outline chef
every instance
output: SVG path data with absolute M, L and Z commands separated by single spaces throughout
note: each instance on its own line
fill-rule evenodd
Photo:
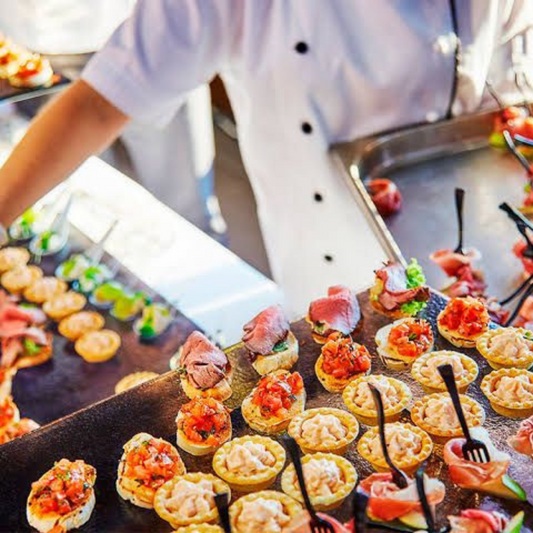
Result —
M 484 85 L 488 78 L 506 103 L 521 100 L 514 79 L 519 76 L 526 91 L 533 71 L 533 4 L 532 0 L 213 0 L 139 0 L 133 16 L 118 28 L 102 51 L 91 60 L 81 78 L 37 118 L 0 172 L 0 222 L 6 225 L 53 186 L 68 176 L 85 158 L 104 149 L 121 132 L 131 118 L 161 126 L 173 116 L 188 93 L 218 73 L 224 81 L 234 108 L 242 154 L 255 192 L 263 234 L 275 279 L 284 289 L 291 308 L 302 312 L 311 299 L 324 292 L 327 286 L 341 283 L 357 287 L 370 283 L 372 272 L 386 256 L 344 181 L 339 177 L 328 151 L 332 144 L 403 126 L 435 121 L 472 112 L 490 103 Z

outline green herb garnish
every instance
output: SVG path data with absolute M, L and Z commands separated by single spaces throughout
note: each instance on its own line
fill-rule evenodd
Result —
M 316 333 L 321 334 L 325 332 L 327 326 L 326 323 L 318 321 L 314 323 L 314 327 L 313 328 Z
M 425 285 L 426 279 L 421 266 L 416 259 L 413 258 L 406 269 L 407 288 L 410 289 Z M 401 305 L 401 310 L 405 315 L 413 316 L 417 314 L 426 307 L 427 303 L 426 302 L 410 301 L 412 302 L 407 302 Z
M 26 337 L 23 341 L 23 345 L 26 353 L 27 355 L 32 356 L 36 355 L 40 353 L 42 349 L 42 347 L 40 346 L 31 339 L 27 338 Z
M 40 246 L 41 250 L 46 251 L 48 251 L 50 244 L 50 242 L 54 234 L 53 230 L 49 230 L 44 232 L 40 235 Z
M 289 348 L 288 343 L 285 341 L 281 341 L 277 343 L 276 343 L 272 351 L 275 353 L 277 353 L 285 351 Z

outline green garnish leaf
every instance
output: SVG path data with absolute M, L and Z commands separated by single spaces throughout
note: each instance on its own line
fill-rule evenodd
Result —
M 417 334 L 415 333 L 411 333 L 408 337 L 409 341 L 415 341 L 417 338 Z
M 419 287 L 425 285 L 426 281 L 426 278 L 423 272 L 422 268 L 416 259 L 412 258 L 409 264 L 406 269 L 407 285 L 408 289 Z
M 529 331 L 526 331 L 524 335 L 524 338 L 527 340 L 533 341 L 533 332 Z
M 26 353 L 27 355 L 32 356 L 39 354 L 42 349 L 42 347 L 40 346 L 31 339 L 27 338 L 26 337 L 23 341 L 23 345 Z
M 272 351 L 276 353 L 282 352 L 287 350 L 289 347 L 287 342 L 285 341 L 280 341 L 274 346 Z
M 313 328 L 316 333 L 321 334 L 325 332 L 326 328 L 326 323 L 325 323 L 318 321 L 314 323 L 314 327 Z
M 44 232 L 40 235 L 40 246 L 41 250 L 46 251 L 49 249 L 51 238 L 53 237 L 54 233 L 53 231 L 49 230 Z
M 528 182 L 524 187 L 524 191 L 527 195 L 528 194 L 532 191 L 532 186 L 531 182 Z
M 412 302 L 407 302 L 401 305 L 401 311 L 405 314 L 409 316 L 415 316 L 426 307 L 427 303 L 426 302 L 410 301 Z

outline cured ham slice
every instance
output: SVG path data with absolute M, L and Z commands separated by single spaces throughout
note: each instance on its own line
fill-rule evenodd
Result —
M 475 261 L 481 259 L 481 254 L 477 249 L 471 248 L 466 251 L 466 254 L 459 254 L 450 249 L 442 249 L 437 251 L 430 255 L 430 259 L 434 262 L 450 277 L 457 277 L 460 271 L 466 266 L 470 266 Z
M 380 178 L 370 180 L 367 184 L 367 188 L 372 200 L 381 216 L 386 217 L 390 216 L 398 212 L 402 206 L 402 195 L 395 183 L 388 179 Z
M 310 304 L 308 315 L 308 319 L 314 324 L 322 324 L 326 326 L 320 333 L 325 336 L 332 332 L 339 332 L 345 335 L 352 333 L 361 318 L 360 306 L 354 291 L 345 286 L 339 285 L 328 288 L 328 297 L 317 299 Z
M 472 437 L 480 440 L 486 444 L 491 461 L 487 463 L 480 463 L 469 461 L 463 457 L 462 447 L 465 442 L 463 438 L 452 439 L 445 445 L 444 452 L 444 460 L 448 467 L 451 481 L 463 488 L 478 489 L 482 489 L 483 485 L 490 484 L 501 479 L 506 473 L 509 467 L 510 461 L 509 455 L 496 449 L 490 440 L 488 433 L 484 428 L 471 428 Z
M 50 345 L 50 340 L 44 330 L 36 327 L 30 327 L 12 332 L 9 336 L 3 336 L 1 343 L 0 367 L 7 368 L 16 366 L 16 362 L 19 357 L 25 354 L 26 350 L 24 343 L 26 341 L 32 341 L 36 346 L 46 347 Z M 36 358 L 36 363 L 45 362 Z M 33 366 L 32 364 L 27 366 Z
M 531 417 L 521 422 L 517 434 L 509 438 L 508 442 L 511 447 L 521 454 L 531 456 L 533 459 L 533 417 Z
M 386 311 L 392 311 L 400 307 L 402 304 L 413 301 L 426 302 L 430 297 L 430 293 L 428 287 L 423 285 L 412 288 L 409 287 L 406 269 L 400 263 L 389 263 L 382 268 L 376 271 L 376 279 L 382 282 L 382 290 L 378 298 L 380 303 Z
M 475 509 L 462 510 L 459 516 L 450 516 L 448 518 L 452 527 L 451 533 L 499 533 L 503 532 L 507 524 L 507 520 L 500 513 Z
M 375 519 L 386 521 L 391 521 L 404 516 L 414 511 L 421 511 L 421 507 L 415 483 L 411 479 L 407 488 L 401 489 L 394 483 L 391 473 L 375 473 L 362 481 L 357 489 L 369 497 L 368 513 Z M 428 500 L 431 505 L 436 505 L 444 500 L 445 493 L 445 487 L 441 481 L 434 479 L 427 479 L 425 484 Z
M 243 339 L 246 347 L 252 354 L 265 355 L 272 353 L 275 345 L 285 340 L 289 332 L 289 322 L 280 305 L 273 305 L 261 312 L 243 327 L 245 333 Z
M 309 522 L 310 522 L 309 514 L 305 511 L 303 511 L 295 517 L 289 524 L 283 528 L 283 533 L 312 533 Z M 335 533 L 352 533 L 354 529 L 344 526 L 332 517 L 322 513 L 317 513 L 318 515 L 332 525 Z
M 529 274 L 533 274 L 533 258 L 524 257 L 524 253 L 527 248 L 527 244 L 525 240 L 518 240 L 513 247 L 513 252 L 515 256 L 519 258 L 522 263 L 524 270 Z
M 200 332 L 196 331 L 192 333 L 184 344 L 181 351 L 180 364 L 185 370 L 191 382 L 199 389 L 208 389 L 213 387 L 219 383 L 225 377 L 227 368 L 229 363 L 225 354 Z

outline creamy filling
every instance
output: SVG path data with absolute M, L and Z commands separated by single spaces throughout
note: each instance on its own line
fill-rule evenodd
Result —
M 463 378 L 466 373 L 466 370 L 460 356 L 455 354 L 437 354 L 427 359 L 424 365 L 420 368 L 420 372 L 424 377 L 433 381 L 442 382 L 442 378 L 438 370 L 438 367 L 445 364 L 450 364 L 453 368 L 454 376 L 459 380 Z
M 502 377 L 494 383 L 492 392 L 495 397 L 505 402 L 529 402 L 533 401 L 533 384 L 527 375 L 519 375 L 517 376 L 504 376 Z
M 422 438 L 407 426 L 396 426 L 387 424 L 385 427 L 387 448 L 392 460 L 404 460 L 410 456 L 416 456 L 422 449 Z M 379 433 L 377 431 L 369 442 L 369 449 L 373 456 L 382 458 L 383 456 Z
M 380 391 L 382 398 L 385 411 L 386 410 L 391 408 L 398 404 L 400 400 L 400 394 L 398 391 L 385 376 L 379 375 L 373 375 L 367 379 L 358 383 L 354 391 L 353 401 L 359 408 L 375 411 L 375 406 L 374 399 L 368 384 L 369 383 L 373 384 Z
M 275 464 L 276 460 L 274 456 L 263 444 L 247 441 L 241 444 L 234 444 L 230 449 L 226 457 L 226 466 L 229 471 L 242 476 L 259 474 Z
M 307 489 L 311 497 L 321 497 L 334 495 L 344 483 L 342 472 L 336 462 L 323 458 L 321 459 L 312 459 L 303 464 L 303 471 Z M 295 482 L 297 484 L 296 475 Z
M 449 429 L 453 431 L 461 428 L 450 397 L 440 397 L 438 398 L 430 398 L 425 402 L 421 416 L 425 423 L 436 428 Z M 473 411 L 471 403 L 461 402 L 462 408 L 467 422 L 471 423 L 475 421 L 475 417 Z
M 182 479 L 175 484 L 170 495 L 165 504 L 168 510 L 175 513 L 181 517 L 191 518 L 209 513 L 214 509 L 214 488 L 213 484 L 210 480 L 202 479 L 198 482 L 194 482 L 184 479 Z
M 240 533 L 281 533 L 284 527 L 290 522 L 290 518 L 285 512 L 281 501 L 260 498 L 253 501 L 247 501 L 243 503 L 241 512 L 237 519 L 237 528 Z
M 324 414 L 319 413 L 307 419 L 301 424 L 300 435 L 310 446 L 331 446 L 335 444 L 346 437 L 347 431 L 341 420 L 332 414 Z
M 532 356 L 533 342 L 528 340 L 517 330 L 513 328 L 509 328 L 507 329 L 503 329 L 497 334 L 492 337 L 488 345 L 490 355 L 507 359 L 512 360 L 524 357 L 528 357 Z

